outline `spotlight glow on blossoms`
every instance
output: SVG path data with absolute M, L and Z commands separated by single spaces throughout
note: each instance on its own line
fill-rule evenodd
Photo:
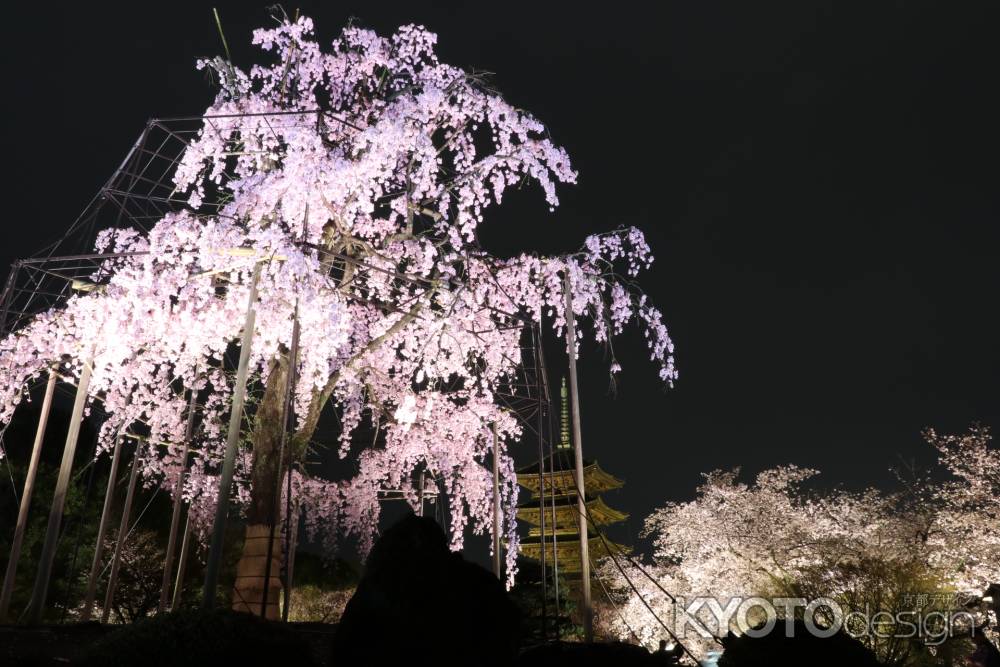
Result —
M 144 433 L 143 474 L 147 484 L 170 485 L 180 470 L 187 392 L 197 390 L 200 404 L 196 460 L 183 490 L 204 527 L 213 506 L 233 382 L 222 358 L 240 337 L 253 267 L 262 262 L 251 358 L 251 380 L 257 392 L 237 470 L 237 493 L 249 524 L 266 524 L 277 486 L 281 403 L 287 381 L 293 314 L 297 309 L 301 326 L 292 446 L 298 459 L 314 440 L 324 409 L 338 413 L 340 455 L 357 463 L 352 478 L 335 482 L 296 472 L 292 483 L 311 534 L 327 541 L 354 533 L 367 548 L 378 524 L 380 488 L 410 488 L 414 472 L 427 469 L 440 479 L 449 504 L 452 548 L 460 548 L 467 524 L 477 532 L 492 530 L 492 476 L 486 464 L 492 447 L 492 424 L 499 435 L 508 578 L 514 574 L 516 479 L 506 446 L 520 437 L 519 423 L 496 399 L 518 372 L 523 325 L 546 317 L 558 333 L 564 325 L 562 276 L 568 271 L 574 284 L 573 311 L 591 322 L 595 341 L 607 341 L 631 321 L 640 324 L 662 380 L 674 381 L 673 348 L 659 312 L 634 287 L 633 277 L 653 261 L 641 231 L 628 229 L 588 238 L 580 252 L 566 256 L 495 258 L 477 244 L 477 230 L 490 206 L 499 205 L 506 190 L 527 180 L 538 184 L 550 209 L 558 205 L 557 185 L 577 180 L 568 156 L 532 115 L 507 103 L 480 78 L 436 59 L 436 36 L 419 26 L 404 26 L 388 38 L 350 26 L 325 50 L 314 39 L 311 19 L 301 18 L 254 32 L 253 42 L 274 57 L 244 72 L 221 58 L 197 64 L 217 76 L 221 90 L 174 172 L 175 194 L 186 198 L 188 210 L 166 215 L 146 234 L 130 229 L 105 231 L 95 249 L 116 254 L 93 279 L 100 285 L 41 315 L 0 344 L 0 419 L 8 422 L 29 381 L 60 359 L 73 369 L 94 356 L 92 395 L 109 415 L 100 432 L 105 449 L 121 431 Z
M 720 609 L 735 611 L 740 601 L 759 596 L 781 599 L 832 599 L 848 616 L 843 629 L 873 650 L 886 664 L 896 645 L 885 640 L 893 631 L 884 618 L 911 620 L 956 612 L 954 600 L 983 591 L 1000 578 L 1000 454 L 987 427 L 974 426 L 966 433 L 946 436 L 928 428 L 922 435 L 938 456 L 933 474 L 902 477 L 900 488 L 890 492 L 869 488 L 861 491 L 810 488 L 818 471 L 789 465 L 761 471 L 750 483 L 739 481 L 739 470 L 709 472 L 692 501 L 667 503 L 645 519 L 645 535 L 652 538 L 653 555 L 645 564 L 626 562 L 620 570 L 609 560 L 599 569 L 618 607 L 601 618 L 607 631 L 624 640 L 634 637 L 652 648 L 664 633 L 657 617 L 676 630 L 689 623 L 706 631 L 689 633 L 682 642 L 699 657 L 719 647 L 709 633 L 719 638 L 742 629 Z M 884 619 L 874 633 L 863 620 L 880 616 Z M 690 603 L 699 599 L 710 601 L 692 610 Z M 901 621 L 896 629 L 906 633 Z

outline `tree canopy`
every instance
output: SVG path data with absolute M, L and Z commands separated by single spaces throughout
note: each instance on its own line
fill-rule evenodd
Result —
M 558 205 L 557 186 L 577 181 L 568 156 L 533 115 L 506 102 L 482 77 L 437 60 L 436 35 L 419 26 L 404 26 L 388 37 L 350 25 L 326 48 L 314 39 L 311 19 L 279 17 L 275 27 L 254 31 L 253 40 L 271 59 L 244 71 L 224 57 L 197 63 L 217 79 L 219 91 L 173 174 L 175 191 L 188 205 L 157 220 L 148 233 L 133 228 L 105 230 L 95 250 L 111 254 L 80 292 L 0 342 L 0 420 L 8 421 L 31 379 L 56 362 L 70 378 L 92 363 L 91 395 L 108 415 L 100 436 L 106 450 L 120 433 L 142 436 L 145 483 L 171 485 L 181 469 L 188 393 L 198 395 L 198 444 L 183 493 L 204 526 L 216 501 L 218 468 L 234 381 L 226 359 L 241 334 L 253 275 L 260 270 L 250 362 L 252 382 L 264 392 L 245 424 L 244 446 L 253 456 L 238 458 L 237 494 L 252 510 L 274 472 L 271 442 L 289 367 L 293 319 L 297 316 L 301 331 L 294 398 L 294 446 L 300 455 L 313 441 L 323 410 L 334 410 L 340 422 L 337 449 L 356 463 L 353 478 L 333 481 L 296 471 L 293 482 L 311 532 L 331 538 L 354 533 L 366 548 L 377 525 L 381 487 L 409 489 L 415 470 L 430 470 L 449 499 L 452 548 L 460 548 L 464 529 L 491 530 L 492 482 L 487 461 L 494 425 L 500 437 L 503 507 L 511 577 L 517 550 L 514 511 L 517 484 L 506 446 L 521 436 L 519 421 L 496 398 L 512 387 L 521 363 L 520 339 L 524 326 L 546 320 L 561 333 L 567 277 L 575 315 L 589 318 L 593 339 L 605 343 L 632 320 L 640 324 L 662 380 L 674 381 L 673 347 L 659 313 L 632 281 L 653 259 L 640 230 L 621 229 L 588 238 L 578 252 L 562 256 L 496 258 L 478 244 L 476 231 L 507 191 L 527 181 L 538 184 L 550 209 Z

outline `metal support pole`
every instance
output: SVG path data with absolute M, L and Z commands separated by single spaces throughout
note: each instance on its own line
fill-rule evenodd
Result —
M 298 307 L 297 302 L 293 315 L 293 321 L 290 345 L 288 357 L 288 368 L 286 380 L 285 395 L 283 399 L 282 426 L 278 458 L 279 471 L 277 475 L 273 502 L 269 515 L 269 532 L 266 555 L 265 568 L 261 606 L 261 617 L 266 619 L 272 567 L 273 547 L 276 525 L 280 514 L 281 486 L 282 478 L 281 469 L 288 444 L 288 436 L 290 420 L 293 413 L 293 403 L 298 363 L 298 355 L 300 328 L 298 317 Z
M 196 410 L 197 391 L 191 388 L 188 407 L 186 427 L 181 465 L 175 485 L 173 495 L 173 506 L 164 565 L 164 570 L 158 607 L 158 613 L 165 611 L 170 593 L 174 556 L 176 548 L 176 542 L 183 505 L 183 488 L 186 475 L 187 463 L 194 426 Z
M 104 547 L 104 542 L 113 504 L 115 486 L 120 459 L 123 436 L 118 434 L 115 442 L 103 506 L 99 526 L 92 565 L 88 578 L 83 610 L 81 616 L 81 622 L 86 622 L 90 620 L 96 593 L 97 582 L 101 569 Z
M 494 422 L 491 426 L 492 430 L 493 446 L 493 561 L 495 575 L 503 582 L 501 554 L 501 549 L 500 502 L 499 477 L 499 445 L 496 425 Z
M 16 526 L 11 545 L 7 567 L 0 596 L 0 622 L 6 622 L 9 612 L 9 607 L 15 583 L 17 568 L 29 510 L 33 494 L 35 480 L 43 442 L 51 407 L 57 376 L 55 368 L 50 368 L 33 446 L 20 503 Z
M 425 472 L 421 471 L 419 474 L 419 480 L 417 489 L 418 501 L 418 507 L 417 516 L 422 517 L 424 516 L 424 510 Z
M 17 276 L 21 269 L 22 265 L 22 260 L 17 260 L 11 266 L 3 293 L 0 297 L 0 336 L 5 337 L 14 326 L 8 327 L 8 316 L 10 311 L 10 307 L 13 297 Z
M 292 520 L 287 524 L 286 533 L 288 544 L 286 550 L 286 560 L 285 567 L 286 571 L 285 592 L 285 597 L 282 615 L 283 621 L 287 622 L 289 614 L 290 604 L 290 597 L 293 586 L 295 557 L 297 548 L 297 537 L 299 524 L 298 507 L 296 503 L 296 511 Z M 293 516 L 290 505 L 288 508 L 288 517 Z M 289 483 L 289 494 L 292 486 Z
M 545 502 L 545 489 L 543 435 L 543 426 L 545 413 L 548 406 L 548 393 L 547 382 L 544 376 L 544 359 L 541 347 L 542 343 L 540 326 L 534 325 L 532 331 L 535 350 L 536 376 L 536 391 L 538 400 L 536 424 L 537 432 L 538 456 L 539 508 L 540 543 L 540 557 L 542 577 L 542 600 L 541 615 L 542 637 L 543 641 L 547 641 L 548 632 L 547 627 L 548 620 L 547 601 L 547 574 Z
M 293 580 L 295 554 L 297 546 L 296 542 L 298 526 L 298 514 L 295 514 L 294 526 L 292 522 L 293 511 L 292 494 L 293 488 L 292 477 L 294 460 L 292 448 L 289 448 L 287 461 L 285 507 L 284 558 L 283 562 L 284 578 L 284 603 L 282 609 L 282 619 L 284 623 L 288 621 L 290 606 L 290 598 Z
M 551 443 L 552 430 L 550 422 L 550 445 L 549 449 L 550 457 L 550 470 L 553 490 L 551 494 L 551 515 L 553 555 L 553 579 L 554 597 L 556 617 L 555 622 L 555 636 L 558 641 L 561 634 L 560 626 L 561 612 L 561 602 L 559 582 L 558 545 L 556 502 L 556 494 L 554 488 L 555 466 L 554 461 L 555 453 Z
M 568 266 L 564 275 L 566 334 L 569 365 L 572 429 L 575 458 L 575 467 L 581 561 L 581 603 L 585 642 L 593 642 L 593 613 L 591 601 L 589 548 L 587 516 L 583 470 L 582 441 L 577 374 L 575 317 L 572 306 L 572 288 Z
M 93 351 L 86 356 L 78 384 L 54 494 L 33 591 L 26 613 L 27 623 L 36 624 L 41 621 L 45 608 L 50 580 L 58 543 L 66 497 L 85 407 L 93 368 Z
M 249 360 L 255 323 L 255 303 L 257 295 L 257 286 L 262 266 L 258 263 L 255 267 L 250 287 L 247 310 L 241 344 L 241 350 L 236 381 L 235 383 L 223 465 L 220 476 L 218 497 L 206 567 L 206 572 L 203 593 L 203 608 L 209 610 L 214 607 L 222 556 L 229 506 L 229 497 L 231 492 L 245 399 Z
M 179 554 L 178 565 L 171 604 L 171 610 L 176 610 L 180 607 L 186 571 L 186 565 L 190 548 L 189 543 L 192 531 L 190 511 L 190 506 L 185 522 L 185 527 Z
M 96 467 L 97 449 L 99 445 L 99 434 L 94 435 L 94 451 L 91 457 L 87 484 L 80 513 L 76 517 L 76 526 L 73 553 L 67 577 L 69 581 L 63 600 L 63 607 L 59 622 L 60 624 L 65 623 L 70 603 L 74 598 L 77 571 L 76 566 L 79 557 L 81 530 L 83 522 L 85 508 L 89 503 L 92 493 Z M 67 534 L 69 529 L 67 524 Z
M 555 638 L 559 641 L 561 634 L 561 611 L 562 613 L 560 590 L 558 555 L 558 527 L 556 505 L 556 499 L 558 495 L 555 488 L 555 458 L 557 449 L 554 444 L 554 432 L 553 415 L 550 411 L 548 421 L 550 487 L 551 491 L 550 498 L 553 554 L 553 581 L 555 609 Z
M 128 533 L 141 455 L 140 449 L 141 443 L 137 440 L 123 509 L 116 541 L 102 613 L 101 623 L 108 623 L 111 608 L 117 587 L 121 558 L 121 554 Z

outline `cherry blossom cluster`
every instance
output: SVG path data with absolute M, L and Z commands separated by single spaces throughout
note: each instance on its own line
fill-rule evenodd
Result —
M 548 321 L 559 336 L 565 330 L 565 276 L 571 280 L 571 308 L 597 342 L 607 344 L 630 322 L 639 323 L 663 381 L 674 382 L 673 346 L 660 314 L 632 282 L 654 259 L 641 231 L 626 228 L 587 239 L 581 251 L 567 256 L 496 258 L 479 247 L 476 230 L 507 190 L 527 179 L 538 183 L 550 208 L 558 205 L 556 186 L 577 181 L 568 156 L 533 115 L 506 102 L 482 78 L 437 60 L 436 35 L 419 26 L 404 26 L 388 38 L 351 25 L 325 49 L 314 39 L 312 20 L 304 17 L 253 32 L 253 40 L 272 60 L 244 71 L 220 58 L 197 63 L 217 76 L 221 88 L 173 173 L 174 188 L 187 207 L 164 217 L 147 234 L 130 229 L 107 230 L 97 240 L 97 251 L 112 253 L 88 288 L 0 343 L 0 421 L 8 421 L 29 380 L 57 361 L 71 379 L 92 358 L 95 373 L 90 392 L 108 415 L 101 434 L 105 449 L 123 432 L 142 437 L 146 483 L 170 484 L 180 472 L 189 396 L 197 398 L 197 447 L 184 493 L 204 529 L 216 499 L 215 481 L 233 388 L 233 354 L 238 344 L 254 276 L 259 272 L 251 355 L 251 391 L 275 401 L 274 369 L 287 367 L 294 318 L 301 326 L 291 445 L 300 455 L 314 444 L 321 414 L 334 409 L 339 420 L 338 453 L 357 462 L 354 477 L 330 482 L 296 470 L 292 482 L 309 533 L 333 546 L 338 536 L 354 534 L 367 546 L 378 526 L 380 488 L 411 489 L 416 472 L 428 472 L 448 497 L 452 548 L 461 548 L 463 533 L 492 531 L 492 459 L 498 457 L 509 579 L 515 574 L 517 486 L 508 447 L 522 435 L 518 420 L 498 397 L 516 391 L 523 327 Z M 245 504 L 259 492 L 251 482 L 255 454 L 267 446 L 248 422 L 237 474 L 237 497 Z
M 923 437 L 938 453 L 940 465 L 949 473 L 949 479 L 929 486 L 924 502 L 935 509 L 926 522 L 925 535 L 935 564 L 947 570 L 957 589 L 965 591 L 981 591 L 989 584 L 1000 580 L 1000 499 L 1000 449 L 992 445 L 992 436 L 988 428 L 974 424 L 967 433 L 945 435 L 928 428 Z
M 492 273 L 495 288 L 483 287 L 488 290 L 495 289 L 495 302 L 526 312 L 536 321 L 541 322 L 544 316 L 550 317 L 556 333 L 563 336 L 565 325 L 565 274 L 570 276 L 572 308 L 575 316 L 591 323 L 595 342 L 609 344 L 612 338 L 621 333 L 627 324 L 634 322 L 642 329 L 649 351 L 651 361 L 658 365 L 660 378 L 671 386 L 678 376 L 674 361 L 674 345 L 662 320 L 662 313 L 650 304 L 646 295 L 637 291 L 629 281 L 642 268 L 649 267 L 653 259 L 642 232 L 633 228 L 587 237 L 583 250 L 570 256 L 549 258 L 521 255 L 504 262 L 492 263 L 483 268 L 484 273 Z M 621 368 L 614 359 L 611 365 L 612 372 L 619 372 Z M 576 355 L 582 338 L 578 330 Z
M 812 483 L 818 471 L 788 466 L 763 471 L 751 484 L 739 481 L 739 470 L 710 472 L 691 502 L 669 502 L 646 519 L 646 535 L 653 539 L 654 555 L 643 567 L 652 580 L 635 565 L 619 555 L 624 574 L 608 559 L 601 565 L 600 575 L 607 580 L 620 616 L 609 608 L 603 612 L 604 626 L 624 639 L 636 638 L 651 647 L 664 637 L 662 626 L 643 604 L 643 599 L 670 628 L 681 610 L 664 590 L 677 598 L 714 597 L 724 608 L 727 600 L 755 596 L 828 597 L 840 602 L 846 612 L 870 604 L 873 609 L 908 610 L 907 594 L 927 593 L 929 588 L 977 596 L 1000 577 L 1000 456 L 985 428 L 975 427 L 966 434 L 942 436 L 929 429 L 924 436 L 939 453 L 939 464 L 952 479 L 924 475 L 892 491 L 817 490 Z M 689 647 L 700 655 L 719 647 L 711 638 L 689 636 Z M 732 628 L 717 628 L 707 606 L 696 619 L 720 638 Z M 877 652 L 886 648 L 876 642 L 870 647 Z M 642 595 L 634 594 L 626 575 Z
M 107 417 L 100 430 L 100 450 L 108 450 L 120 435 L 140 439 L 145 481 L 172 485 L 180 469 L 190 391 L 204 398 L 199 406 L 200 442 L 185 494 L 215 493 L 201 472 L 213 471 L 221 453 L 231 380 L 222 361 L 242 329 L 255 264 L 261 264 L 251 365 L 260 378 L 265 381 L 270 361 L 290 340 L 293 312 L 299 303 L 302 349 L 297 402 L 308 403 L 317 383 L 322 384 L 341 360 L 341 350 L 348 338 L 347 311 L 337 291 L 319 269 L 315 253 L 290 244 L 266 230 L 246 230 L 228 221 L 180 213 L 166 216 L 145 236 L 131 230 L 102 232 L 97 241 L 97 250 L 117 253 L 93 277 L 93 284 L 0 343 L 0 354 L 5 381 L 0 396 L 0 419 L 8 420 L 30 380 L 60 361 L 66 381 L 75 382 L 84 363 L 92 364 L 90 395 L 100 400 Z

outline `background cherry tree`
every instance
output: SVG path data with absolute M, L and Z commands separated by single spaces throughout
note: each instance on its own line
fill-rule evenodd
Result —
M 1000 451 L 990 445 L 989 431 L 975 426 L 966 435 L 942 436 L 929 429 L 924 438 L 937 449 L 939 468 L 930 475 L 908 476 L 896 491 L 869 489 L 858 492 L 818 488 L 814 482 L 818 471 L 788 466 L 763 471 L 750 483 L 739 481 L 739 470 L 708 473 L 692 501 L 668 503 L 647 518 L 645 532 L 653 541 L 652 561 L 641 565 L 656 583 L 626 559 L 618 558 L 625 575 L 609 559 L 599 569 L 619 610 L 609 607 L 602 611 L 603 626 L 624 640 L 634 637 L 651 647 L 667 635 L 642 600 L 673 630 L 679 609 L 667 593 L 682 601 L 706 595 L 718 599 L 723 610 L 732 597 L 833 598 L 847 611 L 921 612 L 962 610 L 962 601 L 975 596 L 1000 579 L 1000 475 Z M 860 638 L 886 664 L 922 664 L 935 649 L 921 647 L 918 642 L 868 634 Z M 707 605 L 693 619 L 715 638 L 746 629 L 733 624 L 719 626 Z M 711 637 L 689 632 L 685 641 L 699 655 L 719 646 Z M 630 579 L 641 595 L 631 590 Z
M 224 57 L 197 63 L 219 82 L 219 92 L 174 173 L 175 192 L 188 206 L 160 219 L 147 234 L 134 229 L 106 230 L 98 239 L 96 251 L 117 253 L 93 277 L 93 284 L 0 343 L 0 420 L 8 421 L 30 382 L 56 361 L 71 379 L 92 359 L 91 396 L 108 415 L 100 434 L 105 451 L 120 433 L 140 436 L 144 482 L 171 486 L 181 467 L 188 395 L 194 391 L 198 406 L 195 463 L 183 489 L 203 532 L 216 501 L 217 475 L 233 387 L 231 354 L 240 336 L 254 273 L 260 270 L 251 356 L 251 400 L 237 471 L 236 492 L 249 524 L 269 524 L 281 470 L 278 456 L 295 312 L 301 326 L 291 445 L 296 460 L 312 445 L 323 411 L 333 410 L 339 421 L 337 452 L 354 462 L 355 474 L 344 480 L 324 480 L 299 469 L 292 482 L 310 535 L 334 548 L 336 539 L 354 533 L 366 549 L 379 523 L 379 488 L 411 489 L 414 473 L 427 470 L 438 478 L 448 499 L 452 548 L 461 548 L 464 530 L 491 531 L 492 483 L 489 467 L 493 427 L 498 431 L 508 578 L 514 574 L 516 482 L 507 446 L 522 433 L 515 415 L 502 407 L 497 394 L 511 390 L 521 362 L 520 339 L 525 326 L 545 320 L 558 335 L 563 332 L 564 277 L 572 281 L 572 307 L 598 343 L 607 341 L 631 321 L 640 324 L 663 381 L 676 379 L 672 346 L 660 314 L 635 287 L 633 279 L 653 258 L 639 230 L 623 229 L 586 239 L 579 252 L 557 257 L 493 257 L 477 243 L 477 231 L 489 207 L 501 204 L 505 191 L 526 181 L 536 183 L 550 209 L 558 206 L 557 185 L 577 180 L 567 153 L 548 138 L 546 128 L 528 113 L 509 104 L 481 78 L 436 59 L 434 34 L 419 26 L 404 26 L 388 38 L 351 25 L 325 49 L 314 39 L 311 19 L 280 17 L 276 27 L 254 31 L 253 42 L 272 57 L 244 72 Z
M 982 591 L 988 584 L 1000 582 L 1000 449 L 992 445 L 990 429 L 975 424 L 967 433 L 958 435 L 942 435 L 931 429 L 924 430 L 924 438 L 938 453 L 939 464 L 950 474 L 945 482 L 929 486 L 927 503 L 934 509 L 922 538 L 926 540 L 934 563 L 947 571 L 950 578 L 960 590 Z

